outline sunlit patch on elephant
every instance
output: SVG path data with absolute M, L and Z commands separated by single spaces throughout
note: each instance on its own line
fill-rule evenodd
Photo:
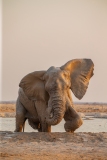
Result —
M 73 132 L 82 125 L 83 122 L 81 118 L 73 106 L 73 103 L 70 90 L 72 91 L 75 96 L 79 99 L 83 99 L 82 98 L 85 94 L 88 87 L 89 81 L 90 79 L 93 75 L 94 65 L 91 59 L 75 59 L 69 61 L 64 65 L 60 67 L 53 67 L 55 66 L 50 67 L 47 71 L 37 71 L 30 73 L 24 77 L 21 81 L 19 85 L 19 94 L 16 105 L 16 130 L 14 131 L 22 131 L 24 124 L 25 119 L 28 119 L 31 126 L 39 131 L 46 132 L 51 132 L 51 125 L 56 125 L 62 121 L 63 117 L 66 121 L 64 127 L 66 132 Z

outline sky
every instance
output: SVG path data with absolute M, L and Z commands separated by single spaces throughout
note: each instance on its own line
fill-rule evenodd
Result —
M 91 79 L 86 93 L 81 101 L 76 98 L 72 92 L 73 101 L 77 102 L 107 102 L 107 1 L 105 0 L 53 0 L 55 1 L 45 0 L 0 0 L 0 7 L 2 14 L 0 18 L 1 23 L 0 24 L 1 41 L 0 44 L 2 49 L 1 52 L 1 62 L 0 60 L 1 68 L 1 76 L 0 83 L 1 93 L 0 100 L 7 101 L 16 100 L 18 95 L 18 86 L 21 79 L 27 74 L 34 71 L 43 70 L 47 70 L 50 66 L 54 66 L 59 67 L 66 63 L 67 61 L 78 58 L 91 58 L 95 65 L 94 70 L 94 75 Z

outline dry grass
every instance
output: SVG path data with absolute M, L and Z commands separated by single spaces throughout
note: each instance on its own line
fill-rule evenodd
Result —
M 107 104 L 74 104 L 74 108 L 75 108 L 77 112 L 84 112 L 82 113 L 89 112 L 104 112 L 102 113 L 107 112 Z M 0 104 L 0 112 L 11 112 L 12 113 L 16 111 L 16 107 L 15 104 Z

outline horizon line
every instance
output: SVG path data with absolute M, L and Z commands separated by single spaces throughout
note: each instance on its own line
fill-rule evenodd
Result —
M 77 104 L 91 104 L 95 105 L 96 104 L 107 105 L 107 102 L 77 102 L 75 101 L 72 103 Z M 13 100 L 9 101 L 0 101 L 0 104 L 15 104 L 16 102 L 16 100 Z

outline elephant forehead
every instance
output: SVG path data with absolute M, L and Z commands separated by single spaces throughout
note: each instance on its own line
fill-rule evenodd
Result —
M 58 67 L 54 68 L 56 67 L 50 67 L 50 68 L 46 73 L 44 76 L 44 79 L 49 82 L 49 81 L 53 81 L 54 80 L 55 81 L 66 80 L 67 77 L 67 80 L 70 76 L 69 72 L 65 70 L 62 70 Z
M 52 66 L 47 70 L 47 72 L 54 71 L 62 70 L 58 67 Z
M 58 77 L 60 73 L 60 70 L 58 69 L 51 69 L 53 70 L 48 70 L 44 76 L 44 79 L 50 79 L 48 78 Z
M 50 75 L 50 76 L 54 76 L 58 78 L 62 77 L 60 78 L 62 78 L 70 76 L 69 72 L 64 70 L 63 71 L 59 69 L 58 70 L 52 71 Z
M 60 71 L 62 70 L 58 67 L 54 68 L 57 70 L 55 71 Z

